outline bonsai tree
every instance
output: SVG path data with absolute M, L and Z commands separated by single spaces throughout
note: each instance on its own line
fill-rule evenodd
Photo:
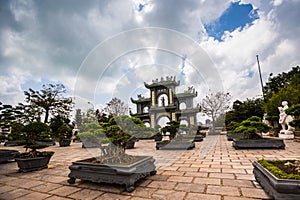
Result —
M 127 143 L 133 140 L 136 141 L 136 134 L 143 134 L 143 131 L 149 131 L 148 127 L 141 126 L 140 121 L 125 115 L 111 117 L 107 122 L 94 122 L 87 124 L 83 126 L 83 132 L 79 133 L 80 139 L 83 141 L 84 145 L 90 143 L 99 147 L 101 152 L 101 157 L 97 157 L 98 162 L 103 163 L 120 163 L 127 162 L 131 161 L 134 157 L 129 155 L 125 153 Z
M 168 125 L 162 128 L 161 129 L 162 132 L 164 133 L 169 132 L 170 134 L 170 139 L 173 139 L 176 135 L 178 131 L 180 126 L 180 122 L 176 121 L 171 121 L 167 123 Z
M 253 116 L 243 121 L 238 125 L 233 123 L 232 126 L 233 127 L 237 126 L 234 130 L 235 133 L 239 133 L 247 135 L 246 136 L 246 138 L 251 139 L 261 138 L 261 136 L 257 134 L 263 132 L 267 132 L 272 129 L 272 127 L 262 122 L 260 118 L 256 116 Z
M 26 138 L 25 143 L 27 144 L 23 147 L 27 149 L 25 153 L 17 154 L 16 157 L 29 158 L 34 158 L 40 156 L 51 155 L 55 152 L 40 152 L 36 150 L 41 149 L 43 149 L 49 146 L 45 144 L 39 144 L 38 141 L 42 141 L 46 138 L 50 139 L 50 129 L 48 125 L 44 123 L 40 122 L 32 122 L 24 127 L 23 131 L 25 132 Z

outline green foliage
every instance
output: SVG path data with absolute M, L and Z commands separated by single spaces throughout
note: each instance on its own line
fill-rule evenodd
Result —
M 68 97 L 64 97 L 65 92 L 66 94 L 66 89 L 64 85 L 62 84 L 46 84 L 48 85 L 43 85 L 43 89 L 39 90 L 41 91 L 36 91 L 30 88 L 29 89 L 28 91 L 24 91 L 24 93 L 26 97 L 25 101 L 30 104 L 33 108 L 42 111 L 44 111 L 45 114 L 44 123 L 48 123 L 48 118 L 50 114 L 56 115 L 58 114 L 64 116 L 68 116 L 72 109 L 72 98 Z
M 161 129 L 162 132 L 164 133 L 169 132 L 170 134 L 170 139 L 174 138 L 175 137 L 177 132 L 178 132 L 180 124 L 180 122 L 176 121 L 171 121 L 167 123 L 168 125 L 162 128 Z
M 69 119 L 65 117 L 60 115 L 58 115 L 54 116 L 54 117 L 50 119 L 50 125 L 49 125 L 51 129 L 52 133 L 52 136 L 55 137 L 60 137 L 61 130 L 60 132 L 59 129 L 59 128 L 63 126 L 67 126 L 70 122 L 70 120 Z
M 252 116 L 257 116 L 262 118 L 264 113 L 263 106 L 263 99 L 259 98 L 257 99 L 247 99 L 246 101 L 242 102 L 238 100 L 236 100 L 233 104 L 233 109 L 230 111 L 226 113 L 226 117 L 225 122 L 226 126 L 228 126 L 230 122 L 234 121 L 237 122 L 242 122 L 242 121 L 247 119 Z
M 72 135 L 72 128 L 68 125 L 63 125 L 58 128 L 59 138 L 62 139 L 71 139 Z
M 258 137 L 259 136 L 255 133 L 263 132 L 267 132 L 273 128 L 271 127 L 266 124 L 262 122 L 260 118 L 256 116 L 253 116 L 245 120 L 238 124 L 234 123 L 233 122 L 232 126 L 236 127 L 233 131 L 236 133 L 240 133 L 248 135 L 248 137 L 249 139 Z
M 300 130 L 300 104 L 295 104 L 293 105 L 286 110 L 286 113 L 289 115 L 293 115 L 295 119 L 291 122 L 289 123 L 291 126 L 296 128 L 296 130 Z
M 231 121 L 227 126 L 227 128 L 226 126 L 227 131 L 234 131 L 239 125 L 239 123 L 234 121 Z
M 286 101 L 290 104 L 288 105 L 291 106 L 295 104 L 299 104 L 300 100 L 300 68 L 298 65 L 297 67 L 293 67 L 288 73 L 284 72 L 275 76 L 270 75 L 270 77 L 264 88 L 265 94 L 265 103 L 264 108 L 267 113 L 268 117 L 267 119 L 270 120 L 274 120 L 278 121 L 279 117 L 279 113 L 278 108 L 281 104 L 282 101 Z
M 293 163 L 297 160 L 265 160 L 264 159 L 256 161 L 263 166 L 265 168 L 271 173 L 275 176 L 280 179 L 289 179 L 300 180 L 300 175 L 298 174 L 288 174 L 274 165 L 274 164 L 279 163 L 283 164 L 289 162 Z

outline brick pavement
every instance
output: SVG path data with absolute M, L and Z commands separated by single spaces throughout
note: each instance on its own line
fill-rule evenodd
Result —
M 148 199 L 169 199 L 176 198 L 176 200 L 184 199 L 235 200 L 262 199 L 271 199 L 259 185 L 255 180 L 252 171 L 252 161 L 263 158 L 268 159 L 300 159 L 300 144 L 290 140 L 286 141 L 286 150 L 236 150 L 231 146 L 231 142 L 227 141 L 225 135 L 219 136 L 214 136 L 217 142 L 202 142 L 196 143 L 196 149 L 185 151 L 156 150 L 154 141 L 146 140 L 142 140 L 136 143 L 135 149 L 126 150 L 128 154 L 137 155 L 153 155 L 156 160 L 157 175 L 148 177 L 140 181 L 136 184 L 136 188 L 131 194 L 125 191 L 123 186 L 106 184 L 99 184 L 86 181 L 77 180 L 73 186 L 67 183 L 69 170 L 68 166 L 74 161 L 90 157 L 94 153 L 86 149 L 82 149 L 80 143 L 72 143 L 70 147 L 64 147 L 52 146 L 47 149 L 56 151 L 54 155 L 51 159 L 48 169 L 33 172 L 19 173 L 16 162 L 0 164 L 0 199 L 8 200 L 13 199 L 21 200 L 34 199 L 60 200 L 67 199 L 127 199 L 131 200 Z M 1 144 L 0 148 L 15 149 L 21 151 L 25 150 L 21 147 L 3 147 Z M 214 145 L 214 148 L 210 148 L 209 145 Z M 206 152 L 205 148 L 209 148 Z

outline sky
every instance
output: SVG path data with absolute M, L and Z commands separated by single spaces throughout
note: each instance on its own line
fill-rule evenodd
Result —
M 25 97 L 23 91 L 32 88 L 38 90 L 46 83 L 63 83 L 68 89 L 68 95 L 75 99 L 75 108 L 85 109 L 101 107 L 113 97 L 118 97 L 131 107 L 130 97 L 137 98 L 137 94 L 147 97 L 150 93 L 144 87 L 144 82 L 149 83 L 158 78 L 169 76 L 175 77 L 181 84 L 177 92 L 182 92 L 192 85 L 199 92 L 195 102 L 199 102 L 211 91 L 223 91 L 232 95 L 233 101 L 237 99 L 242 100 L 260 97 L 262 96 L 256 57 L 258 54 L 262 73 L 263 83 L 267 81 L 270 73 L 276 74 L 287 71 L 300 64 L 300 28 L 299 24 L 300 12 L 300 0 L 294 0 L 188 0 L 183 1 L 169 0 L 113 0 L 83 0 L 0 0 L 0 102 L 13 105 L 24 101 Z

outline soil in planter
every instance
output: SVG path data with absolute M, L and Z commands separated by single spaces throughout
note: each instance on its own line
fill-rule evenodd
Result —
M 123 166 L 130 165 L 139 161 L 147 157 L 143 156 L 135 156 L 127 155 L 127 154 L 121 157 L 123 158 L 120 162 L 116 162 L 115 159 L 111 159 L 99 157 L 95 157 L 83 160 L 81 161 L 85 162 L 96 163 L 102 164 L 113 165 Z M 126 159 L 124 159 L 125 158 L 126 156 Z
M 300 171 L 298 171 L 296 166 L 288 166 L 283 164 L 285 163 L 274 163 L 273 165 L 277 167 L 283 171 L 288 174 L 296 174 L 300 175 Z

